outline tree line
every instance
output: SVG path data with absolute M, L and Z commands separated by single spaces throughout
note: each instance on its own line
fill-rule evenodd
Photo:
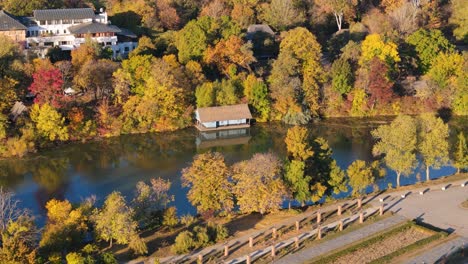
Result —
M 467 115 L 467 55 L 459 52 L 454 44 L 466 44 L 466 28 L 462 18 L 466 9 L 461 1 L 380 1 L 377 5 L 368 1 L 339 0 L 333 1 L 311 0 L 224 0 L 204 1 L 182 0 L 146 1 L 30 1 L 2 0 L 0 6 L 16 15 L 29 15 L 34 9 L 90 6 L 96 8 L 105 7 L 114 24 L 134 30 L 140 36 L 138 48 L 130 53 L 128 58 L 113 58 L 108 50 L 88 39 L 84 45 L 68 54 L 56 49 L 50 50 L 47 59 L 35 59 L 33 54 L 23 52 L 20 47 L 5 37 L 0 35 L 0 155 L 4 157 L 20 156 L 61 142 L 127 134 L 177 130 L 191 125 L 195 107 L 202 107 L 248 103 L 257 121 L 279 121 L 294 125 L 304 125 L 317 118 L 336 116 L 359 116 L 392 115 L 444 111 L 459 115 Z M 28 113 L 13 121 L 7 116 L 16 100 L 24 101 L 27 96 L 36 96 Z M 275 37 L 263 32 L 247 37 L 247 26 L 256 23 L 269 24 L 276 33 Z M 78 94 L 65 96 L 64 88 L 73 88 Z
M 376 181 L 387 174 L 382 164 L 397 173 L 396 186 L 400 186 L 400 175 L 410 175 L 416 167 L 418 156 L 426 171 L 426 181 L 430 180 L 429 170 L 449 163 L 448 127 L 440 118 L 430 114 L 425 114 L 415 117 L 400 115 L 388 124 L 382 125 L 371 132 L 376 141 L 373 147 L 374 161 L 355 160 L 345 169 L 340 168 L 332 156 L 333 152 L 325 139 L 312 137 L 305 126 L 294 126 L 289 128 L 284 139 L 287 151 L 286 156 L 281 158 L 272 153 L 256 153 L 250 159 L 227 165 L 222 153 L 210 151 L 196 155 L 191 163 L 182 170 L 182 186 L 188 188 L 187 197 L 201 218 L 185 215 L 179 218 L 175 207 L 168 207 L 175 197 L 168 193 L 172 182 L 158 178 L 151 179 L 149 183 L 141 181 L 137 183 L 133 198 L 129 203 L 118 191 L 107 196 L 102 206 L 97 206 L 95 197 L 91 197 L 78 204 L 73 204 L 66 200 L 53 199 L 46 203 L 47 218 L 45 226 L 41 229 L 35 227 L 34 218 L 28 210 L 21 208 L 11 192 L 0 188 L 0 230 L 1 236 L 0 259 L 7 263 L 60 263 L 64 260 L 71 263 L 116 263 L 115 257 L 107 250 L 115 244 L 126 245 L 136 254 L 148 254 L 148 249 L 144 239 L 140 235 L 142 231 L 169 232 L 181 226 L 172 246 L 173 253 L 180 254 L 224 240 L 229 234 L 229 230 L 224 226 L 211 221 L 215 217 L 228 218 L 233 215 L 254 213 L 267 214 L 283 209 L 285 201 L 296 201 L 304 205 L 311 202 L 320 203 L 336 194 L 349 192 L 351 197 L 363 197 L 372 185 L 376 191 Z M 468 147 L 463 131 L 452 149 L 452 164 L 460 171 L 468 169 Z

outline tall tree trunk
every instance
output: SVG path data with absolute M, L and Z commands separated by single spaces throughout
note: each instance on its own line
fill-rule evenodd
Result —
M 110 248 L 112 248 L 113 239 L 111 237 L 110 240 Z
M 397 187 L 400 187 L 400 180 L 401 172 L 397 172 Z
M 427 166 L 426 167 L 426 180 L 429 181 L 430 181 L 430 175 L 429 168 L 431 167 Z
M 338 28 L 338 32 L 341 31 L 342 26 L 343 12 L 336 12 L 335 10 L 334 14 Z

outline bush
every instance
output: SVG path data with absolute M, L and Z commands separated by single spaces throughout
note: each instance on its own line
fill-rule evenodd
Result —
M 208 231 L 206 227 L 199 226 L 195 226 L 193 230 L 195 234 L 196 238 L 196 247 L 201 247 L 209 245 L 212 240 L 211 241 L 209 234 L 208 236 Z
M 72 252 L 72 253 L 67 254 L 66 257 L 67 264 L 85 264 L 85 258 L 79 253 Z
M 175 240 L 175 244 L 173 245 L 173 249 L 174 253 L 179 254 L 187 253 L 195 247 L 195 242 L 193 238 L 193 234 L 189 231 L 183 231 L 177 236 Z
M 192 225 L 196 222 L 196 218 L 193 216 L 189 214 L 182 216 L 180 220 L 181 223 L 187 227 L 188 227 Z
M 138 234 L 136 234 L 132 236 L 132 237 L 129 244 L 129 248 L 133 250 L 136 254 L 140 255 L 147 254 L 148 252 L 146 243 L 140 238 Z
M 175 207 L 170 207 L 166 209 L 163 216 L 163 220 L 162 224 L 165 226 L 172 227 L 176 226 L 178 224 L 177 211 Z

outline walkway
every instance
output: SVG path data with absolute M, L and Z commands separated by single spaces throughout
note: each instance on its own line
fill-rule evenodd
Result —
M 294 254 L 290 254 L 278 260 L 273 262 L 279 264 L 302 263 L 306 262 L 314 258 L 345 246 L 373 235 L 387 229 L 395 226 L 399 224 L 403 223 L 408 220 L 401 216 L 395 215 L 385 219 L 369 225 L 347 234 L 343 235 L 331 240 L 326 241 L 313 247 L 300 251 Z

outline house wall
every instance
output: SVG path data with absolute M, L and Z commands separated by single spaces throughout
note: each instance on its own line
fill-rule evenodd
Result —
M 0 35 L 2 35 L 6 36 L 10 38 L 14 41 L 19 43 L 23 43 L 26 39 L 26 31 L 24 30 L 12 30 L 8 31 L 0 31 Z
M 207 128 L 216 128 L 217 126 L 216 127 L 216 122 L 206 122 L 201 124 Z

